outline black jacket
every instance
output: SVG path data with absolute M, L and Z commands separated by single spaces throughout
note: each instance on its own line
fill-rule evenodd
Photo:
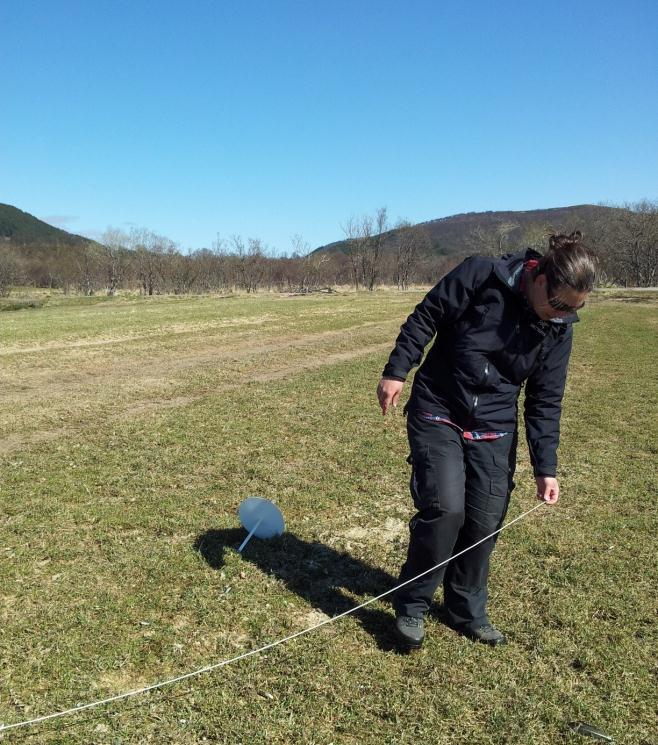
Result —
M 436 337 L 414 379 L 409 406 L 410 412 L 423 411 L 447 417 L 466 431 L 515 431 L 520 388 L 526 381 L 525 418 L 527 438 L 535 475 L 556 476 L 561 406 L 572 339 L 572 323 L 578 320 L 576 314 L 557 321 L 543 321 L 532 311 L 519 288 L 524 261 L 541 256 L 529 249 L 503 258 L 469 257 L 440 281 L 416 307 L 403 326 L 383 373 L 384 377 L 405 380 L 410 370 L 420 363 L 426 345 Z

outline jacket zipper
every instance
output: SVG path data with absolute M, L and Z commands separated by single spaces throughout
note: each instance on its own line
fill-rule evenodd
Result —
M 475 416 L 479 398 L 478 393 L 473 396 L 472 406 L 470 414 L 470 419 L 472 424 L 476 423 L 475 422 Z M 486 384 L 489 372 L 489 361 L 487 360 L 485 364 L 484 371 L 484 383 Z

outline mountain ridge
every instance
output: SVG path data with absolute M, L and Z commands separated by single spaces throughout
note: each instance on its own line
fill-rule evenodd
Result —
M 41 245 L 70 245 L 81 246 L 94 242 L 89 239 L 53 226 L 27 212 L 8 204 L 0 203 L 0 239 L 15 247 Z
M 509 239 L 519 241 L 529 229 L 561 231 L 579 229 L 588 234 L 598 220 L 620 210 L 622 208 L 587 204 L 518 211 L 510 210 L 460 213 L 417 223 L 413 226 L 426 231 L 434 253 L 447 256 L 473 252 L 475 243 L 473 237 L 479 230 L 481 236 L 505 226 Z M 37 248 L 46 249 L 54 246 L 75 249 L 92 244 L 97 245 L 95 241 L 53 226 L 14 206 L 0 203 L 0 241 L 16 249 L 33 250 Z M 343 239 L 316 247 L 311 253 L 334 252 L 349 253 L 349 240 Z M 391 248 L 398 229 L 392 228 L 385 232 L 384 249 Z
M 617 212 L 622 208 L 588 204 L 518 211 L 508 210 L 460 213 L 413 224 L 417 228 L 423 228 L 426 232 L 435 253 L 447 256 L 473 252 L 476 243 L 473 239 L 477 231 L 494 231 L 505 224 L 510 229 L 506 232 L 510 240 L 521 239 L 522 235 L 530 229 L 561 232 L 579 229 L 585 234 L 592 232 L 596 222 L 605 217 L 609 217 L 613 212 Z M 332 252 L 349 253 L 349 240 L 343 239 L 316 248 L 312 253 Z M 385 234 L 384 246 L 385 250 L 393 244 L 398 228 L 391 228 Z

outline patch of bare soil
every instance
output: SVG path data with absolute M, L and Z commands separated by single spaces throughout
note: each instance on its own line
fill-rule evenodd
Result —
M 330 616 L 317 609 L 313 609 L 306 614 L 298 614 L 296 617 L 297 625 L 301 629 L 309 628 L 317 625 L 329 620 Z
M 0 439 L 0 455 L 10 454 L 23 448 L 28 444 L 34 445 L 53 440 L 61 436 L 63 432 L 59 430 L 43 430 L 31 432 L 27 435 L 22 435 L 18 433 L 13 434 L 4 438 Z
M 342 537 L 352 540 L 366 542 L 374 541 L 384 543 L 390 542 L 397 537 L 406 535 L 407 531 L 407 523 L 402 520 L 394 518 L 387 518 L 383 526 L 353 527 L 342 532 Z
M 92 687 L 97 690 L 105 690 L 114 695 L 146 686 L 149 682 L 141 675 L 132 670 L 120 669 L 107 671 L 102 674 L 98 680 Z

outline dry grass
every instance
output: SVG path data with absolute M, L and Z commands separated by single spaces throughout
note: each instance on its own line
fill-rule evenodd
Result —
M 373 399 L 377 377 L 399 326 L 420 294 L 385 293 L 290 298 L 118 300 L 18 311 L 0 328 L 1 422 L 6 447 L 0 455 L 0 721 L 14 722 L 179 674 L 265 643 L 344 610 L 391 586 L 405 550 L 405 523 L 411 511 L 406 489 L 404 422 L 399 414 L 383 421 Z M 383 743 L 578 743 L 567 722 L 589 720 L 624 743 L 648 745 L 654 738 L 656 411 L 656 302 L 649 298 L 640 303 L 600 300 L 585 311 L 579 325 L 563 426 L 562 502 L 504 533 L 493 561 L 491 612 L 512 639 L 503 651 L 472 645 L 430 617 L 427 645 L 417 655 L 401 656 L 392 648 L 390 607 L 384 602 L 270 653 L 148 696 L 4 736 L 7 741 L 75 743 Z M 269 542 L 252 541 L 243 557 L 234 551 L 244 535 L 234 515 L 240 501 L 252 493 L 277 500 L 287 518 L 287 534 Z M 534 504 L 529 471 L 522 456 L 512 517 Z

